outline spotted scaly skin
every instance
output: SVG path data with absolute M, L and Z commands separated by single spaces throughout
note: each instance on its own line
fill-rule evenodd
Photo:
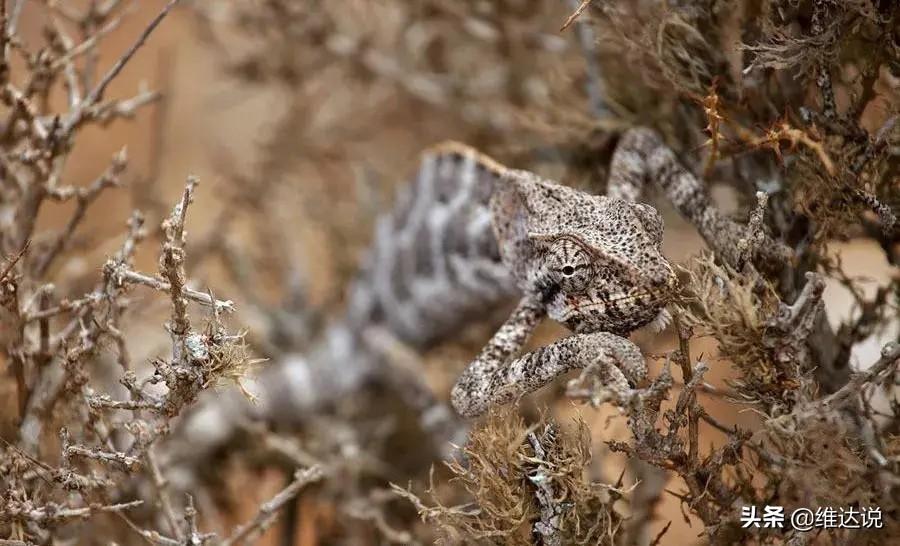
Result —
M 492 215 L 489 203 L 506 168 L 468 146 L 448 141 L 425 151 L 420 166 L 411 183 L 400 190 L 394 209 L 377 220 L 373 243 L 351 288 L 345 320 L 350 329 L 358 331 L 376 324 L 381 325 L 406 344 L 419 349 L 444 338 L 490 306 L 508 300 L 515 295 L 516 289 L 509 270 L 501 261 L 492 226 Z
M 661 316 L 677 281 L 672 269 L 661 253 L 663 221 L 654 208 L 615 197 L 595 196 L 545 180 L 530 172 L 509 169 L 503 172 L 490 203 L 495 234 L 503 263 L 508 267 L 522 296 L 519 306 L 457 381 L 450 396 L 457 412 L 466 417 L 477 417 L 492 405 L 506 403 L 539 388 L 567 372 L 596 362 L 609 390 L 620 403 L 626 404 L 646 377 L 647 368 L 639 349 L 624 336 Z M 565 325 L 575 334 L 518 357 L 531 332 L 545 316 Z
M 420 378 L 403 377 L 409 372 L 395 367 L 389 370 L 383 344 L 372 341 L 389 339 L 418 351 L 447 338 L 473 320 L 483 319 L 485 310 L 499 307 L 514 298 L 518 290 L 509 269 L 502 263 L 493 230 L 490 200 L 506 168 L 468 146 L 449 141 L 426 150 L 410 182 L 400 188 L 393 209 L 377 219 L 372 243 L 363 259 L 359 272 L 349 287 L 346 309 L 329 327 L 309 353 L 267 370 L 261 378 L 261 403 L 256 412 L 279 421 L 292 420 L 320 404 L 338 399 L 369 380 L 393 382 L 392 386 L 406 404 L 419 413 L 424 428 L 440 437 L 455 426 L 447 406 L 438 401 Z
M 520 304 L 457 381 L 451 393 L 452 405 L 461 416 L 475 417 L 494 404 L 506 403 L 543 386 L 568 371 L 592 365 L 614 400 L 627 405 L 646 376 L 645 360 L 627 335 L 644 324 L 661 322 L 676 279 L 660 250 L 664 224 L 653 207 L 637 203 L 647 185 L 657 186 L 683 216 L 693 223 L 717 256 L 738 269 L 747 258 L 738 243 L 747 236 L 747 228 L 728 219 L 715 209 L 703 183 L 685 168 L 654 131 L 638 127 L 622 134 L 612 159 L 606 196 L 595 196 L 545 180 L 532 173 L 507 168 L 468 146 L 449 142 L 426 151 L 412 181 L 399 194 L 395 208 L 378 220 L 372 245 L 348 294 L 348 306 L 308 353 L 290 355 L 260 376 L 259 403 L 252 411 L 259 417 L 288 423 L 354 391 L 373 378 L 399 375 L 387 372 L 383 351 L 371 340 L 389 337 L 418 350 L 456 335 L 460 328 L 518 295 Z M 393 388 L 420 416 L 424 428 L 440 439 L 450 436 L 443 432 L 454 429 L 452 416 L 420 380 L 401 380 Z M 223 441 L 243 404 L 235 398 L 219 397 L 218 408 L 208 410 L 191 432 L 216 431 L 209 443 Z M 573 335 L 523 355 L 523 346 L 538 323 L 548 316 L 573 330 Z M 749 258 L 756 266 L 784 261 L 784 247 L 765 236 Z
M 556 184 L 525 171 L 496 169 L 500 176 L 489 204 L 502 262 L 508 267 L 523 298 L 515 310 L 457 381 L 450 396 L 455 410 L 464 417 L 477 417 L 493 405 L 507 403 L 541 387 L 567 372 L 592 365 L 613 402 L 626 406 L 639 398 L 647 370 L 643 355 L 626 337 L 637 328 L 668 319 L 665 307 L 676 287 L 676 276 L 660 250 L 664 227 L 661 217 L 652 206 L 637 203 L 647 185 L 656 185 L 687 221 L 693 223 L 718 258 L 737 269 L 748 265 L 770 268 L 782 267 L 790 257 L 788 249 L 764 233 L 749 234 L 747 228 L 725 217 L 715 208 L 704 184 L 680 164 L 675 155 L 652 129 L 636 128 L 622 134 L 611 162 L 606 196 L 594 196 Z M 546 316 L 569 327 L 575 334 L 521 356 L 523 346 L 538 323 Z M 740 243 L 753 234 L 763 242 L 745 253 Z

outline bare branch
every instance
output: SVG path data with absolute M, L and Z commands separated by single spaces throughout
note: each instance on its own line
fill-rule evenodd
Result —
M 118 283 L 126 283 L 137 284 L 149 287 L 161 292 L 171 292 L 171 285 L 163 280 L 130 270 L 123 267 L 117 267 L 113 262 L 108 262 L 107 266 L 112 268 L 114 277 Z M 229 300 L 224 300 L 212 299 L 209 294 L 197 291 L 186 287 L 182 287 L 181 295 L 191 300 L 209 307 L 215 307 L 218 311 L 233 312 L 235 307 L 233 302 Z
M 135 41 L 114 64 L 98 83 L 86 96 L 84 100 L 65 122 L 62 129 L 62 135 L 70 135 L 73 129 L 82 123 L 89 108 L 97 104 L 102 99 L 109 84 L 115 79 L 125 66 L 144 44 L 151 34 L 180 0 L 170 0 L 163 8 L 151 21 Z
M 250 521 L 238 527 L 230 537 L 221 542 L 221 546 L 231 546 L 243 543 L 248 540 L 253 540 L 265 531 L 274 521 L 280 510 L 304 488 L 308 485 L 322 479 L 323 475 L 320 467 L 314 466 L 296 472 L 292 483 L 285 488 L 269 501 L 263 504 L 255 517 Z

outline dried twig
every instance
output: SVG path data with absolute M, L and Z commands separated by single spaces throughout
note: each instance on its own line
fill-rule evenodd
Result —
M 144 29 L 133 44 L 118 59 L 98 83 L 86 96 L 76 109 L 66 120 L 62 128 L 62 135 L 68 135 L 87 118 L 89 110 L 99 103 L 103 98 L 106 90 L 110 83 L 115 79 L 125 66 L 143 45 L 152 33 L 180 0 L 170 0 Z
M 18 252 L 13 256 L 7 259 L 7 262 L 0 273 L 0 282 L 5 281 L 7 277 L 12 270 L 22 257 L 27 251 L 30 243 L 26 241 L 26 242 Z
M 586 89 L 592 113 L 599 119 L 607 119 L 611 113 L 607 104 L 607 95 L 603 75 L 597 58 L 596 47 L 596 38 L 590 25 L 583 21 L 578 21 L 575 25 L 576 33 L 585 63 L 586 75 Z M 583 0 L 560 30 L 563 31 L 576 20 L 581 13 L 586 9 L 592 0 Z M 569 4 L 574 5 L 577 0 L 569 0 Z
M 107 266 L 113 268 L 113 277 L 120 283 L 140 284 L 162 292 L 171 292 L 172 289 L 170 284 L 160 279 L 127 269 L 125 269 L 110 262 Z M 233 302 L 229 300 L 220 300 L 213 298 L 207 293 L 200 292 L 186 287 L 182 287 L 180 294 L 186 298 L 213 308 L 220 311 L 233 312 L 235 307 Z
M 547 424 L 542 432 L 540 438 L 533 432 L 528 433 L 527 439 L 534 452 L 534 469 L 528 474 L 528 478 L 535 487 L 535 493 L 540 509 L 540 521 L 535 523 L 533 527 L 534 534 L 541 538 L 541 543 L 547 546 L 558 546 L 562 544 L 562 538 L 560 532 L 560 519 L 563 509 L 558 500 L 554 490 L 552 474 L 548 470 L 546 460 L 547 456 L 542 443 L 546 441 L 552 445 L 554 437 L 557 433 L 553 425 Z
M 594 0 L 581 0 L 580 4 L 575 4 L 575 11 L 569 16 L 560 29 L 560 31 L 566 30 L 583 12 L 590 4 Z M 573 0 L 573 4 L 577 0 Z
M 281 509 L 303 489 L 308 485 L 322 479 L 323 475 L 320 467 L 316 466 L 297 471 L 291 484 L 277 494 L 270 500 L 261 505 L 258 513 L 252 520 L 238 527 L 231 536 L 221 542 L 221 546 L 231 546 L 243 543 L 248 540 L 253 540 L 265 531 L 274 521 Z

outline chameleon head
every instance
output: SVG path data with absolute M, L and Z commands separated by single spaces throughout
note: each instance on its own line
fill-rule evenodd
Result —
M 525 171 L 508 171 L 494 195 L 491 204 L 502 260 L 513 272 L 521 289 L 538 295 L 545 304 L 549 317 L 580 333 L 603 331 L 624 335 L 653 321 L 662 313 L 675 288 L 676 278 L 670 265 L 660 252 L 663 229 L 662 221 L 657 211 L 650 206 L 602 196 L 595 196 L 545 180 Z

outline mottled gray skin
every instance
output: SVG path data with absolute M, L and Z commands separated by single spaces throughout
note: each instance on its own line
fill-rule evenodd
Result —
M 607 196 L 593 196 L 503 166 L 467 146 L 450 143 L 426 151 L 412 182 L 402 189 L 395 208 L 377 222 L 373 244 L 349 293 L 346 311 L 331 324 L 311 352 L 287 356 L 264 372 L 257 390 L 260 400 L 253 413 L 270 420 L 294 422 L 319 406 L 352 394 L 364 383 L 375 378 L 389 382 L 405 402 L 420 413 L 423 426 L 438 438 L 451 437 L 444 431 L 456 429 L 452 416 L 412 371 L 388 366 L 383 347 L 371 341 L 393 339 L 417 349 L 455 336 L 460 328 L 518 295 L 521 303 L 462 375 L 451 393 L 453 405 L 462 416 L 477 416 L 493 404 L 509 402 L 544 385 L 570 370 L 589 366 L 618 402 L 628 404 L 646 375 L 645 362 L 638 348 L 625 337 L 634 329 L 660 318 L 675 279 L 659 248 L 664 225 L 653 207 L 635 203 L 648 185 L 657 186 L 683 216 L 693 223 L 717 256 L 737 268 L 747 259 L 757 266 L 780 263 L 786 256 L 784 247 L 765 237 L 747 256 L 739 243 L 747 237 L 747 229 L 723 216 L 713 205 L 704 184 L 683 167 L 654 131 L 637 127 L 623 134 L 611 161 Z M 194 451 L 206 432 L 208 444 L 224 440 L 244 405 L 238 397 L 222 397 L 193 425 Z M 524 344 L 536 325 L 547 316 L 568 326 L 575 334 L 521 356 Z
M 664 308 L 677 282 L 674 273 L 660 251 L 664 223 L 651 206 L 636 203 L 649 183 L 658 187 L 684 217 L 692 222 L 717 256 L 731 266 L 780 267 L 790 258 L 787 248 L 762 234 L 749 234 L 747 228 L 728 219 L 715 208 L 704 184 L 682 165 L 655 131 L 638 127 L 622 134 L 611 163 L 606 196 L 594 196 L 553 183 L 528 172 L 496 168 L 499 178 L 489 207 L 503 263 L 512 273 L 519 290 L 524 294 L 516 310 L 459 378 L 450 395 L 456 412 L 466 417 L 478 416 L 492 405 L 510 402 L 572 370 L 592 366 L 613 402 L 626 406 L 640 397 L 636 387 L 646 379 L 646 366 L 639 349 L 625 337 L 637 328 L 667 317 Z M 519 356 L 529 335 L 545 315 L 567 326 L 575 333 L 550 345 Z M 744 243 L 754 236 L 760 243 L 748 249 Z
M 528 172 L 510 169 L 464 145 L 449 142 L 427 151 L 413 183 L 402 191 L 392 212 L 378 220 L 373 246 L 353 287 L 343 326 L 349 334 L 343 338 L 355 348 L 333 347 L 331 352 L 375 354 L 366 344 L 365 331 L 378 327 L 410 346 L 423 347 L 518 293 L 524 300 L 454 387 L 451 400 L 458 413 L 466 417 L 482 413 L 490 404 L 506 402 L 544 385 L 565 372 L 597 362 L 610 390 L 624 403 L 646 377 L 646 367 L 638 349 L 622 336 L 659 318 L 675 283 L 674 273 L 660 251 L 664 223 L 654 208 L 615 197 L 595 196 L 548 181 Z M 545 315 L 567 326 L 576 335 L 514 360 L 533 329 Z M 409 380 L 397 388 L 412 406 L 429 416 L 423 420 L 441 428 L 447 419 L 432 397 Z
M 501 261 L 493 229 L 490 202 L 504 167 L 469 147 L 455 143 L 445 143 L 426 151 L 411 184 L 402 187 L 393 210 L 378 219 L 371 248 L 351 289 L 345 321 L 350 328 L 357 331 L 379 324 L 407 345 L 420 348 L 442 339 L 493 304 L 508 300 L 517 292 L 509 270 Z
M 671 267 L 660 251 L 664 224 L 654 208 L 613 197 L 595 196 L 551 182 L 526 171 L 508 170 L 503 172 L 491 201 L 493 225 L 503 262 L 510 270 L 520 291 L 524 294 L 518 307 L 459 379 L 452 391 L 452 404 L 459 414 L 471 418 L 485 412 L 491 405 L 509 402 L 550 382 L 562 374 L 596 362 L 618 401 L 625 404 L 646 377 L 646 365 L 638 348 L 623 336 L 654 321 L 663 311 L 677 280 Z M 517 358 L 525 342 L 544 315 L 567 326 L 576 334 Z
M 647 128 L 635 128 L 624 133 L 620 139 L 612 159 L 606 195 L 632 201 L 640 200 L 646 186 L 652 184 L 660 190 L 685 219 L 692 223 L 718 258 L 739 270 L 747 263 L 751 263 L 761 270 L 777 270 L 790 260 L 791 252 L 788 247 L 772 239 L 765 233 L 758 234 L 762 244 L 755 245 L 748 254 L 742 248 L 741 241 L 748 236 L 747 227 L 735 222 L 721 213 L 715 206 L 708 192 L 707 187 L 680 163 L 675 154 L 662 140 L 659 134 Z
M 358 274 L 349 288 L 345 312 L 334 321 L 310 353 L 268 370 L 261 379 L 259 412 L 281 421 L 299 418 L 316 405 L 340 398 L 368 380 L 390 384 L 409 406 L 420 413 L 424 429 L 446 439 L 445 430 L 458 428 L 448 407 L 436 400 L 421 378 L 409 376 L 414 371 L 391 365 L 390 358 L 385 358 L 385 342 L 394 342 L 418 351 L 451 336 L 470 322 L 484 319 L 486 311 L 502 307 L 519 293 L 511 272 L 502 262 L 494 233 L 490 203 L 505 167 L 469 147 L 455 143 L 445 143 L 426 150 L 410 182 L 400 187 L 393 209 L 378 218 L 371 246 L 364 257 Z
M 552 319 L 564 324 L 577 333 L 604 331 L 625 335 L 655 319 L 664 305 L 674 281 L 673 270 L 660 252 L 663 230 L 662 218 L 650 205 L 631 203 L 621 199 L 592 195 L 548 181 L 526 171 L 511 170 L 504 174 L 491 202 L 494 229 L 504 264 L 512 271 L 519 289 L 527 295 L 537 297 Z

